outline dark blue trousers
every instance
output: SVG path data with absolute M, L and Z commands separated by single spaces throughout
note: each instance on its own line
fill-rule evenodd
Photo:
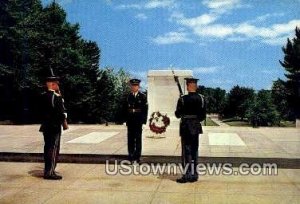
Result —
M 49 133 L 45 132 L 43 133 L 44 137 L 44 143 L 45 141 L 44 148 L 44 160 L 45 164 L 44 173 L 46 175 L 51 175 L 55 174 L 55 170 L 58 158 L 60 148 L 60 144 L 61 132 L 55 133 Z
M 181 135 L 182 154 L 182 163 L 183 169 L 187 169 L 183 176 L 189 179 L 195 178 L 198 179 L 197 167 L 198 163 L 198 157 L 199 139 L 199 135 L 191 135 L 188 137 L 182 137 Z
M 139 160 L 141 156 L 142 146 L 142 124 L 128 124 L 127 128 L 128 132 L 127 131 L 128 144 L 128 148 L 129 160 Z

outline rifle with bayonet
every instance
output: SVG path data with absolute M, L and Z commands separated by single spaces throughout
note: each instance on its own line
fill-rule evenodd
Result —
M 174 79 L 177 85 L 179 91 L 180 97 L 183 96 L 183 92 L 180 84 L 178 78 L 178 76 L 176 76 L 174 71 L 172 68 L 172 74 L 173 72 Z
M 176 76 L 174 71 L 175 70 L 171 69 L 174 77 L 174 79 L 178 87 L 180 95 L 180 99 L 183 106 L 184 104 L 183 95 L 184 95 L 182 90 L 181 85 L 179 81 L 178 76 Z M 182 166 L 185 167 L 186 165 L 185 153 L 184 146 L 184 140 L 181 140 L 181 144 L 182 144 L 181 146 L 182 150 L 181 148 L 182 152 L 181 150 L 182 155 L 181 160 L 182 158 Z M 182 121 L 181 119 L 180 124 Z
M 174 79 L 178 87 L 180 95 L 180 97 L 182 101 L 183 104 L 183 100 L 182 96 L 184 95 L 182 89 L 181 85 L 179 81 L 178 76 L 176 76 L 174 71 L 172 68 L 172 74 L 173 72 Z

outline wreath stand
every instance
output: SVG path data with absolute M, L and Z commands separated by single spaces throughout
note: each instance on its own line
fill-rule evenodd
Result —
M 166 138 L 166 137 L 165 133 L 161 133 L 163 134 L 153 134 L 149 136 L 147 136 L 147 138 L 156 139 L 161 139 Z
M 158 111 L 152 113 L 150 118 L 149 121 L 149 126 L 150 130 L 153 134 L 151 136 L 147 136 L 149 137 L 147 138 L 158 139 L 166 138 L 166 130 L 167 128 L 170 124 L 170 119 L 166 114 L 164 115 L 162 114 Z

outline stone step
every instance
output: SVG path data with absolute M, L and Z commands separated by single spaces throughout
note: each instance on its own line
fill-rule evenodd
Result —
M 271 163 L 276 163 L 278 168 L 289 169 L 300 169 L 300 159 L 296 158 L 266 158 L 244 157 L 210 157 L 200 156 L 198 161 L 205 164 L 209 164 L 230 163 L 234 167 L 239 167 L 240 164 L 245 163 L 250 165 L 254 163 L 262 164 Z M 116 155 L 94 154 L 60 154 L 59 158 L 59 162 L 64 163 L 77 163 L 100 164 L 105 164 L 108 160 L 110 164 L 111 163 L 120 162 L 127 159 L 127 155 Z M 43 153 L 22 153 L 4 152 L 0 152 L 0 162 L 43 162 Z M 141 158 L 141 163 L 153 164 L 174 163 L 178 164 L 182 161 L 180 156 L 148 155 L 143 155 Z

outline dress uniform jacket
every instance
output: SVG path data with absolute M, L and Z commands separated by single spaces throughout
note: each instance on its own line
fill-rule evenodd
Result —
M 48 90 L 47 92 L 43 94 L 42 107 L 43 105 L 42 112 L 42 124 L 40 128 L 41 133 L 42 132 L 51 133 L 57 133 L 61 132 L 61 127 L 66 117 L 65 113 L 66 111 L 64 105 L 62 96 L 58 94 L 51 90 Z
M 146 95 L 140 92 L 137 92 L 135 97 L 133 93 L 131 93 L 129 94 L 123 106 L 123 112 L 124 122 L 126 122 L 127 126 L 130 125 L 138 124 L 139 125 L 146 124 L 147 122 L 148 106 L 147 99 Z
M 197 136 L 202 133 L 203 133 L 202 127 L 200 122 L 204 120 L 206 117 L 206 112 L 204 96 L 201 95 L 195 92 L 196 93 L 192 92 L 187 95 L 182 96 L 178 101 L 177 106 L 175 113 L 175 114 L 177 118 L 181 118 L 180 127 L 180 136 L 187 139 L 192 136 Z
M 127 127 L 128 147 L 129 160 L 133 161 L 134 160 L 139 161 L 140 159 L 142 148 L 142 125 L 147 123 L 148 106 L 147 99 L 146 95 L 140 92 L 137 92 L 135 96 L 132 92 L 129 94 L 124 104 L 123 105 L 123 122 L 126 122 Z

